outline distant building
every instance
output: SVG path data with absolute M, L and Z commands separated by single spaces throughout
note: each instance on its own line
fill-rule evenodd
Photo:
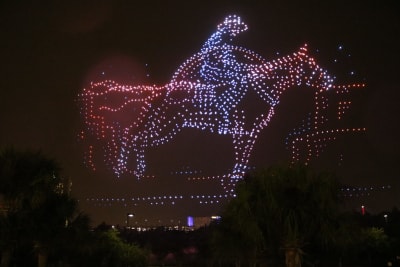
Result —
M 218 216 L 214 216 L 196 217 L 188 216 L 187 221 L 188 227 L 193 227 L 191 228 L 196 229 L 209 225 L 212 221 L 217 220 L 218 220 L 222 217 Z

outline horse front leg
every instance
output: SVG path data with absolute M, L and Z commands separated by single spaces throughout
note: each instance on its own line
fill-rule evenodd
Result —
M 233 139 L 235 159 L 235 163 L 230 176 L 227 184 L 225 190 L 231 194 L 233 194 L 236 186 L 237 182 L 241 180 L 249 169 L 248 163 L 255 143 L 256 139 L 255 137 L 247 133 L 243 134 L 238 134 L 234 135 Z
M 271 106 L 267 113 L 263 114 L 256 119 L 251 130 L 247 132 L 244 128 L 244 123 L 245 119 L 244 116 L 238 116 L 238 112 L 235 112 L 234 119 L 234 126 L 231 130 L 233 138 L 234 151 L 235 157 L 235 163 L 232 171 L 226 182 L 224 180 L 222 185 L 225 191 L 230 194 L 234 196 L 235 187 L 238 181 L 241 180 L 249 169 L 248 163 L 255 144 L 257 138 L 262 129 L 266 127 L 274 114 L 274 110 Z
M 236 183 L 243 178 L 245 174 L 248 170 L 248 165 L 250 156 L 252 151 L 257 137 L 253 129 L 249 132 L 244 129 L 244 115 L 240 116 L 238 112 L 235 112 L 233 121 L 234 127 L 230 129 L 232 134 L 234 150 L 234 165 L 232 170 L 228 178 L 222 181 L 222 186 L 225 191 L 229 194 L 234 195 Z

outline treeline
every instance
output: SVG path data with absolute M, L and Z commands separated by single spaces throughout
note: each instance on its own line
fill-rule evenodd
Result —
M 1 267 L 16 266 L 37 266 L 41 267 L 50 266 L 93 266 L 97 267 L 104 266 L 146 266 L 147 259 L 143 250 L 136 246 L 128 244 L 121 240 L 117 231 L 93 231 L 90 226 L 90 220 L 88 216 L 80 212 L 76 200 L 70 196 L 70 183 L 60 175 L 60 168 L 56 161 L 49 159 L 40 152 L 32 151 L 17 151 L 13 149 L 6 149 L 0 152 L 0 251 Z
M 60 267 L 87 266 L 139 266 L 157 265 L 194 266 L 282 266 L 292 267 L 309 266 L 375 266 L 398 265 L 400 260 L 400 212 L 395 208 L 390 212 L 374 215 L 355 212 L 343 212 L 339 191 L 340 186 L 336 177 L 331 173 L 316 173 L 303 166 L 287 167 L 272 167 L 265 170 L 247 175 L 236 187 L 236 196 L 223 208 L 222 219 L 195 231 L 169 231 L 163 228 L 140 232 L 126 228 L 116 229 L 104 223 L 94 228 L 90 228 L 90 217 L 79 211 L 77 201 L 70 196 L 70 182 L 61 176 L 59 165 L 39 152 L 6 149 L 0 152 L 0 267 L 19 266 L 56 266 Z
M 247 176 L 236 187 L 236 196 L 224 208 L 221 220 L 193 232 L 167 231 L 161 228 L 146 232 L 138 232 L 126 229 L 121 231 L 123 238 L 129 243 L 136 244 L 150 252 L 151 265 L 230 266 L 285 266 L 289 267 L 312 266 L 389 266 L 400 266 L 400 212 L 397 208 L 378 214 L 362 214 L 357 211 L 343 211 L 343 201 L 338 193 L 341 187 L 333 173 L 316 173 L 302 166 L 295 167 L 273 167 Z

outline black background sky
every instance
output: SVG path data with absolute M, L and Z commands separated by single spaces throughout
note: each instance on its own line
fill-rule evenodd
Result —
M 57 159 L 62 165 L 64 175 L 72 178 L 74 195 L 81 199 L 96 195 L 128 195 L 137 192 L 159 195 L 166 191 L 174 192 L 187 191 L 179 185 L 166 180 L 133 185 L 128 176 L 118 180 L 106 172 L 92 173 L 83 166 L 81 144 L 76 141 L 81 123 L 76 97 L 88 81 L 100 78 L 99 72 L 106 71 L 107 77 L 124 82 L 166 84 L 178 66 L 197 51 L 227 14 L 239 14 L 249 26 L 249 30 L 237 39 L 240 44 L 257 52 L 267 59 L 276 58 L 276 51 L 283 55 L 293 52 L 307 42 L 321 65 L 346 80 L 348 72 L 354 70 L 357 74 L 351 79 L 367 83 L 367 87 L 357 97 L 356 102 L 358 124 L 366 126 L 368 130 L 366 134 L 343 145 L 350 159 L 345 167 L 339 171 L 346 183 L 357 185 L 392 185 L 392 196 L 383 204 L 391 207 L 400 204 L 399 173 L 399 86 L 398 82 L 400 35 L 400 11 L 395 1 L 201 1 L 200 1 L 40 1 L 0 1 L 0 147 L 13 146 L 22 149 L 28 148 L 41 149 L 46 154 Z M 149 164 L 160 171 L 173 164 L 179 165 L 181 160 L 189 158 L 212 167 L 218 166 L 217 160 L 224 160 L 225 144 L 229 145 L 230 141 L 214 136 L 204 144 L 218 144 L 218 149 L 213 151 L 213 157 L 204 160 L 204 154 L 208 153 L 206 146 L 196 147 L 192 145 L 202 133 L 188 132 L 180 135 L 176 142 L 149 152 L 149 157 L 153 159 Z M 253 161 L 261 166 L 286 159 L 280 155 L 281 134 L 269 129 L 256 146 L 255 155 L 262 155 Z M 341 45 L 353 56 L 344 64 L 334 65 L 332 60 L 338 57 L 337 46 Z M 286 118 L 276 119 L 274 128 L 284 127 L 290 115 L 286 114 Z M 287 99 L 286 110 L 290 111 L 299 99 Z M 103 219 L 107 221 L 107 214 L 102 214 Z

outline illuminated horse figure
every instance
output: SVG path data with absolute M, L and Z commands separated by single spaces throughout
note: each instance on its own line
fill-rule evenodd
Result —
M 288 89 L 301 86 L 306 86 L 314 89 L 316 98 L 326 91 L 335 89 L 332 78 L 308 54 L 307 46 L 305 45 L 291 55 L 267 62 L 253 52 L 240 48 L 227 46 L 213 49 L 230 49 L 232 53 L 240 51 L 242 62 L 246 59 L 250 62 L 240 64 L 238 75 L 239 79 L 226 88 L 224 84 L 205 88 L 201 85 L 191 84 L 195 93 L 210 96 L 201 98 L 201 102 L 197 103 L 191 98 L 190 102 L 196 104 L 182 113 L 182 123 L 178 123 L 181 128 L 191 127 L 232 136 L 235 156 L 235 164 L 228 179 L 221 183 L 227 192 L 232 193 L 237 182 L 248 169 L 249 159 L 255 143 L 260 132 L 268 125 L 274 114 L 275 107 L 279 104 L 281 95 Z M 270 107 L 255 118 L 250 129 L 246 129 L 245 125 L 247 121 L 238 106 L 245 96 L 252 90 Z M 325 118 L 319 116 L 316 110 L 316 124 L 324 124 Z M 183 91 L 187 89 L 174 86 L 172 91 Z M 187 65 L 193 66 L 194 57 Z M 195 71 L 185 71 L 192 75 Z M 174 79 L 180 77 L 175 74 Z M 188 77 L 181 77 L 182 81 Z M 209 116 L 201 116 L 205 114 Z
M 231 45 L 224 40 L 233 37 L 248 28 L 237 16 L 229 16 L 219 25 L 217 33 L 211 36 L 200 51 L 185 62 L 177 71 L 170 82 L 163 86 L 138 86 L 120 85 L 112 81 L 94 83 L 79 96 L 82 103 L 81 112 L 85 120 L 86 128 L 82 133 L 82 138 L 94 137 L 98 141 L 102 141 L 105 148 L 105 162 L 118 176 L 128 172 L 139 178 L 145 174 L 145 148 L 161 145 L 171 140 L 180 131 L 185 128 L 193 128 L 218 134 L 232 136 L 235 156 L 235 162 L 231 172 L 221 183 L 225 192 L 232 193 L 237 182 L 248 169 L 249 159 L 258 136 L 263 129 L 267 127 L 273 117 L 275 108 L 279 104 L 282 93 L 293 87 L 304 86 L 312 88 L 317 96 L 328 90 L 335 90 L 332 78 L 308 55 L 307 46 L 303 46 L 295 53 L 268 62 L 254 52 L 241 47 Z M 244 117 L 240 105 L 245 96 L 252 91 L 269 107 L 256 116 L 250 127 Z M 94 146 L 89 146 L 85 162 L 94 169 Z M 325 119 L 316 112 L 315 117 L 317 122 L 323 124 Z
M 145 170 L 145 161 L 144 154 L 147 147 L 158 146 L 169 141 L 181 130 L 185 128 L 194 128 L 219 134 L 232 135 L 235 154 L 235 164 L 229 178 L 222 182 L 224 190 L 231 193 L 236 183 L 247 170 L 250 155 L 259 134 L 268 125 L 274 114 L 274 109 L 279 102 L 281 94 L 286 90 L 298 86 L 305 85 L 314 89 L 316 94 L 331 89 L 333 81 L 323 68 L 318 66 L 313 58 L 308 55 L 306 45 L 297 52 L 285 57 L 261 64 L 242 64 L 242 73 L 238 74 L 239 79 L 234 88 L 188 81 L 175 76 L 172 82 L 160 87 L 150 86 L 129 86 L 119 85 L 110 81 L 94 84 L 80 96 L 85 104 L 84 112 L 86 119 L 86 123 L 89 127 L 89 134 L 96 133 L 98 139 L 108 139 L 107 146 L 106 162 L 111 165 L 117 175 L 125 173 L 132 173 L 138 177 L 142 177 Z M 239 103 L 251 89 L 270 107 L 254 119 L 251 129 L 245 129 L 245 120 L 238 108 Z M 140 103 L 135 121 L 124 125 L 120 122 L 116 123 L 115 114 L 129 110 L 136 103 Z M 110 95 L 121 94 L 129 97 L 114 107 L 111 102 L 103 102 L 103 105 L 96 104 L 98 98 Z M 258 59 L 254 56 L 253 61 L 257 63 Z M 133 158 L 133 165 L 130 165 Z

